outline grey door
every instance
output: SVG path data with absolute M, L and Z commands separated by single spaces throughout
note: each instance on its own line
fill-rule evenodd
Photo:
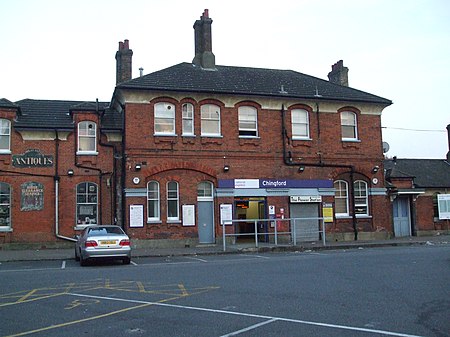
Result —
M 198 227 L 199 243 L 214 243 L 214 220 L 213 205 L 213 201 L 198 201 Z
M 409 197 L 398 197 L 394 200 L 393 205 L 394 231 L 395 237 L 399 237 L 410 236 L 411 234 L 410 210 L 409 205 Z
M 319 240 L 319 208 L 317 203 L 300 203 L 296 204 L 290 204 L 290 218 L 314 218 L 312 219 L 302 219 L 295 221 L 295 225 L 296 239 L 297 242 L 302 241 L 315 241 Z

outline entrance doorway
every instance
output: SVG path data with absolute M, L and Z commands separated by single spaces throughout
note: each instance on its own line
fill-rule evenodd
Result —
M 411 236 L 411 229 L 410 210 L 410 206 L 409 197 L 399 197 L 394 200 L 393 205 L 394 230 L 395 237 L 400 237 Z
M 266 219 L 266 201 L 264 197 L 241 197 L 239 198 L 235 198 L 234 203 L 234 210 L 235 218 L 239 220 L 248 220 L 248 222 L 244 221 L 236 223 L 235 232 L 238 234 L 245 234 L 237 237 L 239 241 L 246 240 L 254 240 L 255 228 L 254 220 L 262 219 Z M 257 233 L 268 233 L 268 223 L 265 221 L 259 221 L 257 224 Z M 266 234 L 259 237 L 258 240 L 264 242 L 268 242 L 268 235 Z
M 198 184 L 197 189 L 198 220 L 198 231 L 199 243 L 206 244 L 210 244 L 215 242 L 214 223 L 214 210 L 213 187 L 213 183 L 205 181 Z

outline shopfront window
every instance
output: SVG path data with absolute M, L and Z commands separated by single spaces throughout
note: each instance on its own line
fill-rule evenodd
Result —
M 98 191 L 97 184 L 89 182 L 84 182 L 77 185 L 77 225 L 97 225 L 98 197 Z

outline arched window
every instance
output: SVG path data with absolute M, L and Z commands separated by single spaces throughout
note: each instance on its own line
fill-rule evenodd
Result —
M 356 140 L 358 139 L 357 128 L 357 115 L 353 112 L 348 111 L 345 111 L 341 112 L 341 126 L 342 140 Z
M 168 103 L 161 102 L 163 103 L 156 103 L 154 107 L 154 129 L 155 135 L 175 135 L 175 105 Z
M 293 140 L 294 139 L 308 139 L 310 138 L 309 127 L 309 112 L 303 109 L 293 109 L 291 112 L 292 135 Z
M 257 109 L 251 106 L 240 106 L 238 109 L 239 134 L 239 136 L 243 136 L 256 137 L 258 136 L 257 123 Z
M 99 222 L 97 221 L 98 199 L 98 191 L 97 184 L 90 182 L 83 182 L 78 184 L 76 188 L 77 198 L 77 213 L 76 217 L 77 221 L 77 225 L 95 225 Z
M 155 181 L 150 181 L 147 185 L 147 204 L 148 208 L 147 217 L 149 222 L 154 221 L 159 221 L 160 219 L 160 200 L 159 183 Z
M 78 124 L 78 147 L 77 154 L 97 154 L 97 144 L 96 123 L 91 121 L 83 121 Z
M 213 185 L 211 182 L 207 181 L 202 181 L 204 182 L 200 182 L 197 187 L 197 195 L 198 199 L 212 199 L 213 197 Z
M 10 151 L 11 135 L 11 123 L 9 120 L 0 118 L 0 153 L 9 153 Z
M 179 220 L 179 196 L 178 183 L 174 181 L 171 181 L 167 183 L 167 220 L 170 221 Z
M 206 104 L 201 106 L 201 136 L 220 136 L 221 134 L 220 111 L 220 107 L 216 105 L 210 104 Z
M 187 136 L 195 135 L 194 134 L 194 109 L 193 105 L 189 103 L 186 103 L 182 105 L 182 135 Z
M 11 226 L 11 189 L 10 185 L 6 183 L 0 182 L 0 231 L 4 230 L 8 230 Z
M 338 180 L 334 182 L 335 194 L 335 212 L 336 216 L 348 216 L 349 214 L 348 201 L 348 184 L 346 181 L 342 180 Z
M 368 189 L 366 181 L 358 180 L 354 182 L 354 194 L 355 210 L 355 214 L 358 215 L 368 215 Z

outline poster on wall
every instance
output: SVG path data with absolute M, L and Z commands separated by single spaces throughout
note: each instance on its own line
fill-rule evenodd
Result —
M 326 203 L 324 202 L 322 206 L 322 211 L 324 222 L 333 222 L 333 205 L 330 203 Z
M 195 205 L 182 205 L 183 225 L 184 226 L 195 226 Z
M 232 204 L 221 204 L 220 206 L 220 210 L 221 224 L 230 225 L 232 224 Z
M 129 215 L 130 213 L 130 219 L 129 224 L 130 222 L 130 227 L 136 228 L 137 227 L 143 227 L 144 225 L 144 206 L 142 205 L 130 205 L 130 210 Z
M 44 205 L 44 188 L 42 184 L 37 182 L 26 182 L 21 185 L 21 211 L 31 211 L 42 210 Z

